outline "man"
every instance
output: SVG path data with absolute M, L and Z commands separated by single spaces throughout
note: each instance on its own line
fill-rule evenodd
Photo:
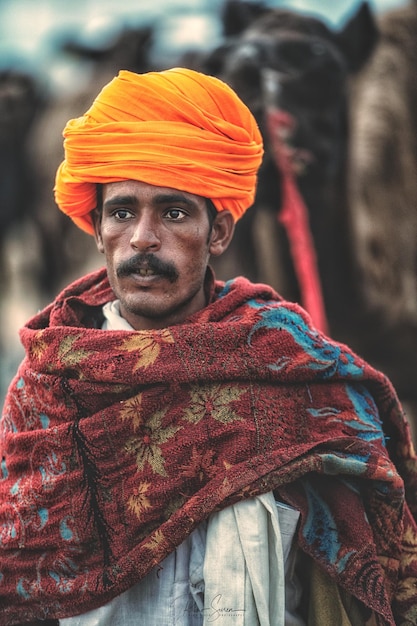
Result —
M 407 425 L 390 382 L 347 348 L 318 333 L 301 307 L 285 302 L 266 285 L 253 285 L 242 277 L 224 284 L 215 280 L 208 259 L 225 251 L 232 237 L 235 222 L 253 202 L 263 143 L 252 115 L 232 90 L 219 80 L 181 68 L 141 75 L 123 71 L 101 92 L 85 116 L 69 122 L 64 131 L 65 159 L 57 173 L 55 193 L 58 206 L 95 239 L 106 260 L 106 268 L 76 281 L 21 329 L 26 356 L 10 386 L 1 421 L 0 508 L 0 625 L 58 620 L 63 626 L 236 624 L 251 625 L 417 623 L 417 583 L 416 460 Z

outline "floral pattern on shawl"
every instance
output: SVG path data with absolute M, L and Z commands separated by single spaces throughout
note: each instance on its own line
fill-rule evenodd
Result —
M 378 624 L 415 623 L 417 567 L 416 540 L 416 460 L 408 427 L 390 382 L 347 348 L 313 329 L 305 312 L 297 305 L 283 302 L 267 285 L 253 285 L 243 278 L 216 284 L 214 301 L 183 324 L 154 331 L 100 331 L 92 322 L 104 303 L 114 298 L 103 269 L 74 283 L 21 330 L 21 338 L 27 354 L 9 388 L 0 426 L 0 625 L 37 618 L 62 617 L 96 608 L 130 587 L 177 546 L 201 522 L 213 512 L 245 498 L 272 490 L 301 511 L 299 545 L 339 583 L 376 613 Z

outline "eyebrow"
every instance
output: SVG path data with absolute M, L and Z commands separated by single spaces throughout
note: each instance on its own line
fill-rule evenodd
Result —
M 184 204 L 190 207 L 195 207 L 197 203 L 180 193 L 161 193 L 153 197 L 153 202 L 157 204 L 180 203 Z M 103 208 L 110 208 L 115 206 L 136 204 L 138 199 L 135 195 L 118 195 L 104 201 Z
M 134 196 L 130 195 L 118 195 L 104 201 L 103 202 L 103 208 L 111 207 L 116 206 L 123 204 L 131 204 L 135 203 L 136 200 Z

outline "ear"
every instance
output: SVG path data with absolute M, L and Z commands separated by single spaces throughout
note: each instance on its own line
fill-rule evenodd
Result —
M 91 213 L 91 217 L 94 228 L 94 235 L 98 251 L 101 253 L 104 253 L 104 247 L 101 234 L 101 216 L 98 210 L 94 209 Z
M 240 35 L 256 18 L 268 12 L 269 8 L 263 1 L 246 0 L 225 0 L 221 14 L 221 18 L 223 26 L 223 36 L 228 37 Z
M 372 11 L 367 2 L 362 2 L 357 10 L 336 35 L 336 41 L 346 58 L 349 70 L 352 74 L 358 72 L 365 64 L 370 57 L 378 42 L 379 38 L 379 31 L 375 15 Z
M 230 211 L 226 210 L 218 212 L 213 222 L 212 228 L 210 236 L 209 249 L 210 254 L 214 256 L 219 256 L 226 250 L 233 236 L 235 227 L 235 221 Z

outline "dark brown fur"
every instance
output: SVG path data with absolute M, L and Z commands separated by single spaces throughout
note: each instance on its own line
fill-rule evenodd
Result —
M 373 360 L 389 374 L 403 398 L 417 403 L 417 146 L 417 83 L 415 75 L 417 64 L 417 3 L 413 1 L 406 6 L 383 14 L 379 20 L 380 42 L 354 87 L 351 111 L 349 202 L 353 236 L 351 241 L 357 283 L 370 325 L 365 348 Z

